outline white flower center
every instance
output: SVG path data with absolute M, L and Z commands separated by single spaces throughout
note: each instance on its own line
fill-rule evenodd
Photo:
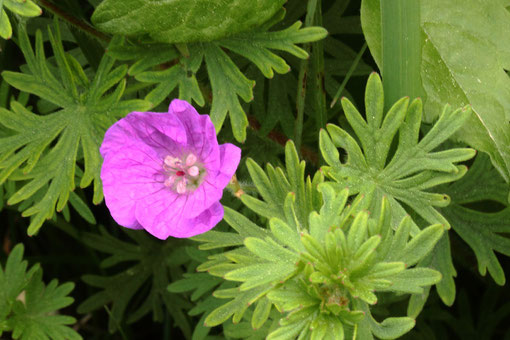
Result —
M 201 182 L 205 174 L 205 169 L 197 162 L 197 158 L 193 153 L 189 153 L 182 158 L 178 158 L 168 155 L 164 159 L 163 167 L 166 177 L 164 183 L 165 187 L 171 188 L 179 194 L 183 194 L 187 192 L 195 190 Z

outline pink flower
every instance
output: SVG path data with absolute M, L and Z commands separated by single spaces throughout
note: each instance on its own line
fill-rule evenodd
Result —
M 169 236 L 184 238 L 203 233 L 213 228 L 223 217 L 223 208 L 219 201 L 226 186 L 235 172 L 240 161 L 241 150 L 233 144 L 218 144 L 214 127 L 208 115 L 199 115 L 193 107 L 185 101 L 175 99 L 171 102 L 168 113 L 140 112 L 132 112 L 109 128 L 106 133 L 100 151 L 104 159 L 101 174 L 106 205 L 115 221 L 125 227 L 135 229 L 144 229 L 158 238 L 165 239 Z

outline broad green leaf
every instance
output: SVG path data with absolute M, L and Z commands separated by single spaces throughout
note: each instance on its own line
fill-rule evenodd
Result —
M 406 214 L 402 202 L 413 209 L 429 223 L 439 223 L 449 227 L 448 221 L 435 209 L 449 204 L 449 196 L 432 193 L 426 190 L 443 183 L 454 181 L 462 177 L 466 171 L 466 167 L 454 164 L 474 157 L 475 151 L 471 149 L 461 148 L 439 151 L 433 151 L 461 127 L 471 115 L 469 108 L 453 110 L 446 106 L 438 120 L 427 134 L 420 139 L 419 136 L 422 111 L 421 99 L 416 99 L 408 107 L 408 100 L 403 98 L 393 105 L 387 113 L 383 114 L 383 92 L 380 78 L 374 73 L 369 78 L 365 94 L 366 120 L 350 101 L 344 98 L 342 104 L 347 119 L 360 141 L 360 144 L 344 130 L 333 124 L 327 126 L 329 135 L 323 130 L 320 135 L 320 149 L 329 166 L 322 167 L 326 174 L 337 182 L 340 187 L 348 186 L 351 194 L 362 193 L 365 197 L 363 201 L 366 208 L 378 217 L 383 197 L 388 199 L 394 223 L 398 223 Z M 348 154 L 345 162 L 340 161 L 336 148 L 344 149 Z M 399 141 L 395 151 L 390 153 L 390 146 L 398 131 Z M 412 234 L 418 232 L 414 226 Z
M 92 21 L 99 29 L 112 34 L 133 36 L 148 35 L 154 40 L 168 43 L 202 41 L 210 41 L 254 28 L 268 20 L 280 10 L 285 0 L 256 0 L 248 2 L 241 0 L 212 1 L 196 0 L 180 0 L 157 2 L 146 0 L 129 0 L 121 2 L 114 0 L 104 0 L 96 9 L 92 16 Z
M 84 170 L 80 183 L 81 187 L 89 186 L 93 181 L 94 189 L 93 202 L 97 204 L 102 200 L 102 189 L 99 175 L 101 162 L 99 148 L 105 130 L 119 118 L 131 111 L 148 109 L 147 103 L 141 100 L 121 100 L 125 85 L 126 66 L 113 67 L 114 61 L 106 55 L 102 60 L 97 72 L 92 80 L 83 87 L 79 82 L 83 70 L 64 52 L 57 24 L 56 31 L 48 31 L 58 70 L 46 62 L 41 31 L 36 32 L 35 55 L 24 28 L 20 26 L 20 46 L 27 62 L 27 71 L 23 73 L 4 71 L 1 75 L 11 86 L 36 95 L 60 107 L 56 111 L 45 115 L 34 114 L 20 104 L 13 101 L 10 111 L 0 108 L 0 123 L 16 133 L 0 139 L 0 184 L 7 179 L 26 182 L 18 191 L 9 198 L 9 204 L 19 203 L 32 197 L 42 188 L 46 188 L 42 197 L 34 201 L 30 207 L 23 212 L 23 216 L 32 216 L 28 231 L 29 236 L 35 234 L 46 219 L 51 218 L 55 210 L 60 211 L 66 206 L 70 193 L 75 187 L 76 162 L 83 164 Z

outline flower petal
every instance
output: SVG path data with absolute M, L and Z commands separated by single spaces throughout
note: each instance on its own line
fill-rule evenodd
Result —
M 214 182 L 218 187 L 222 188 L 226 187 L 234 174 L 239 164 L 241 156 L 241 149 L 235 145 L 228 143 L 226 143 L 219 146 L 221 167 L 219 172 Z
M 185 238 L 194 236 L 205 232 L 211 229 L 222 220 L 224 213 L 223 207 L 219 202 L 215 202 L 210 208 L 205 210 L 199 215 L 191 219 L 182 219 L 178 222 L 170 220 L 160 220 L 159 224 L 150 226 L 149 228 L 145 228 L 149 233 L 158 238 L 164 240 L 170 236 L 180 238 Z
M 179 145 L 186 145 L 186 133 L 180 120 L 173 116 L 166 113 L 142 112 L 132 112 L 125 117 L 114 124 L 106 131 L 104 139 L 100 149 L 100 153 L 104 158 L 110 151 L 115 151 L 129 146 L 134 142 L 142 141 L 146 144 L 158 149 L 161 149 L 168 153 L 172 151 L 178 153 Z
M 143 144 L 139 144 L 134 148 L 127 148 L 119 150 L 114 153 L 109 152 L 103 163 L 101 174 L 105 202 L 112 216 L 117 223 L 125 227 L 139 229 L 140 225 L 137 220 L 134 213 L 137 201 L 151 195 L 163 185 L 160 182 L 162 179 L 158 171 L 161 166 L 154 151 Z
M 219 155 L 218 144 L 214 127 L 209 116 L 207 115 L 201 115 L 186 101 L 175 99 L 171 102 L 169 109 L 169 113 L 178 117 L 182 124 L 186 133 L 187 145 L 190 151 L 195 153 L 199 160 L 207 168 L 209 173 L 215 173 L 219 167 Z

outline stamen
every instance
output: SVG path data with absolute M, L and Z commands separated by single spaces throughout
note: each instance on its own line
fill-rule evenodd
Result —
M 191 153 L 187 156 L 186 161 L 186 166 L 189 167 L 193 165 L 194 165 L 197 160 L 197 157 L 193 154 Z
M 182 178 L 181 181 L 178 182 L 176 188 L 177 193 L 182 194 L 186 192 L 186 179 L 184 178 Z
M 193 177 L 196 177 L 199 173 L 199 168 L 197 166 L 193 166 L 188 169 L 188 174 Z
M 181 177 L 185 175 L 185 172 L 180 170 L 175 173 L 176 175 Z
M 173 176 L 171 176 L 167 178 L 164 182 L 165 187 L 172 187 L 175 181 L 175 177 Z
M 180 159 L 173 157 L 169 155 L 167 155 L 164 160 L 164 163 L 168 166 L 174 168 L 181 165 L 181 163 Z

